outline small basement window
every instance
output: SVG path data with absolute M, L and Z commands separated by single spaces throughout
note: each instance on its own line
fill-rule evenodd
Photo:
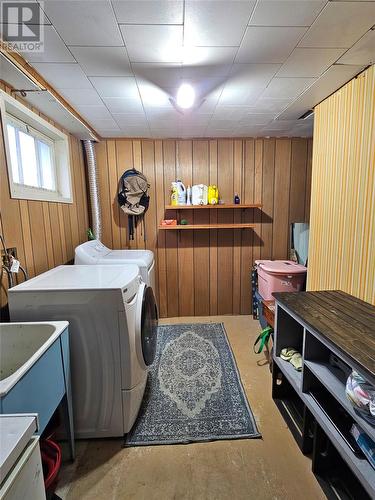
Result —
M 68 137 L 58 129 L 17 101 L 3 92 L 1 92 L 1 112 L 5 143 L 10 191 L 13 198 L 72 203 L 72 196 Z

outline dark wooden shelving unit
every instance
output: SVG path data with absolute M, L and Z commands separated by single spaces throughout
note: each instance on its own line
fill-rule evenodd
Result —
M 375 385 L 375 307 L 340 291 L 324 291 L 320 292 L 275 293 L 276 305 L 276 325 L 273 362 L 272 396 L 304 454 L 312 452 L 312 469 L 328 498 L 359 499 L 375 498 L 375 471 L 357 446 L 350 432 L 352 424 L 358 424 L 370 438 L 375 442 L 375 428 L 354 410 L 345 393 L 345 386 L 348 375 L 354 370 L 361 374 L 369 383 Z M 292 346 L 302 354 L 303 362 L 302 372 L 297 372 L 292 365 L 280 357 L 281 349 Z

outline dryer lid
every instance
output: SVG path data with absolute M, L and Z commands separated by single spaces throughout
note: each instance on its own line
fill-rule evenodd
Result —
M 150 268 L 154 261 L 154 255 L 152 251 L 148 250 L 112 250 L 104 256 L 99 258 L 98 263 L 102 263 L 104 260 L 106 263 L 117 264 L 135 264 L 141 267 L 146 268 Z

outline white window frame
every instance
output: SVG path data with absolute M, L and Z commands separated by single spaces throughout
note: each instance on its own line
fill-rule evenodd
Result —
M 9 183 L 11 198 L 33 200 L 58 202 L 61 203 L 73 203 L 70 160 L 69 139 L 67 135 L 45 120 L 8 94 L 0 89 L 0 108 L 3 134 L 5 149 Z M 52 190 L 40 187 L 29 186 L 14 182 L 12 174 L 10 149 L 8 140 L 7 125 L 8 122 L 20 128 L 53 147 L 53 156 L 56 190 Z M 35 154 L 39 154 L 38 150 Z

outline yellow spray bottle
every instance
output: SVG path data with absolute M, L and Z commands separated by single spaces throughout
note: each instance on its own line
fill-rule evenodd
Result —
M 218 204 L 219 196 L 218 189 L 216 185 L 209 185 L 208 190 L 208 204 L 213 205 Z

